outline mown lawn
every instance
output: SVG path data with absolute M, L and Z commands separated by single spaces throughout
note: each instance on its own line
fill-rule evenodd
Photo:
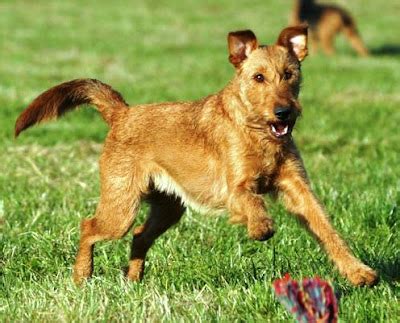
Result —
M 273 42 L 286 23 L 291 1 L 163 1 L 4 1 L 0 3 L 0 247 L 0 321 L 240 321 L 288 321 L 290 317 L 272 294 L 271 282 L 289 272 L 295 278 L 318 276 L 331 281 L 340 297 L 340 317 L 343 322 L 400 321 L 400 131 L 400 40 L 398 36 L 400 4 L 397 0 L 372 0 L 336 1 L 353 11 L 365 41 L 375 55 L 364 59 L 356 57 L 343 39 L 338 40 L 338 55 L 330 59 L 322 55 L 308 57 L 303 66 L 304 82 L 301 96 L 305 113 L 294 132 L 316 192 L 329 210 L 333 223 L 350 244 L 356 255 L 381 273 L 381 281 L 375 288 L 354 288 L 341 278 L 317 244 L 279 204 L 270 205 L 276 222 L 277 234 L 268 242 L 260 243 L 249 240 L 244 229 L 228 225 L 225 217 L 210 217 L 188 212 L 180 224 L 159 239 L 150 252 L 144 281 L 138 285 L 124 281 L 122 271 L 128 260 L 130 237 L 117 242 L 100 243 L 96 249 L 94 278 L 83 288 L 74 287 L 70 277 L 79 235 L 79 220 L 94 213 L 99 193 L 97 160 L 107 128 L 99 116 L 93 109 L 82 109 L 61 120 L 28 131 L 16 141 L 12 138 L 15 118 L 35 96 L 56 83 L 79 77 L 98 78 L 122 92 L 128 102 L 133 103 L 196 99 L 218 90 L 228 82 L 234 71 L 227 60 L 226 32 L 251 27 L 263 42 Z M 144 205 L 137 223 L 143 221 L 147 209 Z

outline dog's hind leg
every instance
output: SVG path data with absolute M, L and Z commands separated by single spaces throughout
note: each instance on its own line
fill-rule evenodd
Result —
M 310 49 L 310 53 L 313 55 L 317 54 L 319 49 L 320 44 L 320 40 L 318 36 L 318 34 L 315 30 L 311 30 L 313 31 L 310 31 L 311 44 Z
M 321 46 L 326 55 L 331 55 L 335 54 L 334 42 L 334 38 L 336 33 L 333 29 L 334 28 L 327 27 L 323 27 L 325 28 L 320 28 L 318 34 L 318 38 L 320 41 Z
M 134 230 L 134 236 L 132 242 L 132 247 L 131 256 L 127 278 L 133 281 L 137 281 L 141 279 L 143 274 L 145 258 L 148 251 L 151 246 L 157 238 L 180 220 L 185 210 L 179 198 L 154 191 L 150 195 L 148 200 L 150 204 L 150 212 L 145 224 L 139 227 Z
M 369 54 L 368 50 L 365 46 L 357 30 L 354 26 L 346 26 L 343 30 L 344 34 L 348 39 L 351 45 L 357 53 L 361 56 L 368 56 Z
M 103 157 L 104 167 L 101 167 L 101 194 L 99 203 L 94 218 L 83 220 L 81 224 L 81 234 L 79 248 L 75 263 L 73 276 L 75 283 L 79 284 L 85 279 L 91 276 L 93 268 L 93 248 L 95 243 L 104 240 L 118 239 L 122 237 L 130 230 L 139 207 L 143 189 L 147 185 L 145 177 L 141 179 L 132 172 L 133 167 L 131 163 L 123 165 L 115 159 L 115 163 L 109 155 L 105 158 L 106 153 Z

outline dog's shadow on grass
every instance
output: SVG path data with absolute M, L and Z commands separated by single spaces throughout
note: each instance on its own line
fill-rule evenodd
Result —
M 381 277 L 381 281 L 387 282 L 387 283 L 391 284 L 395 282 L 400 282 L 400 258 L 398 257 L 393 261 L 388 261 L 384 260 L 376 262 L 378 271 Z
M 375 48 L 374 48 L 370 50 L 372 56 L 399 56 L 400 54 L 400 44 L 385 44 L 379 47 Z

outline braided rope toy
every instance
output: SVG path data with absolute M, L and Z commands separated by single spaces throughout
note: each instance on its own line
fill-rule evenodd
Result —
M 318 277 L 312 278 L 306 278 L 300 283 L 292 279 L 288 273 L 281 279 L 275 280 L 273 284 L 274 291 L 279 300 L 285 307 L 295 318 L 299 322 L 311 322 L 336 323 L 338 320 L 338 309 L 337 300 L 332 287 L 328 282 L 322 280 Z

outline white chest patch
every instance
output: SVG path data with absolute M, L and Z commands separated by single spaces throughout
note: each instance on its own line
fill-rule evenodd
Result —
M 182 199 L 182 204 L 200 213 L 216 213 L 212 208 L 202 204 L 196 201 L 195 199 L 188 195 L 186 191 L 168 175 L 164 173 L 160 173 L 162 174 L 157 174 L 152 176 L 152 178 L 155 188 L 161 192 L 165 192 L 169 195 L 173 195 L 178 197 Z

